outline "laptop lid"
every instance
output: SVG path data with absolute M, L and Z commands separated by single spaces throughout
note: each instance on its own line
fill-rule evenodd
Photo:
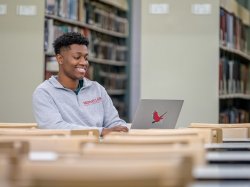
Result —
M 174 129 L 181 110 L 183 104 L 183 100 L 170 100 L 150 99 L 144 99 L 140 100 L 139 105 L 137 108 L 135 116 L 132 122 L 131 130 L 132 129 Z

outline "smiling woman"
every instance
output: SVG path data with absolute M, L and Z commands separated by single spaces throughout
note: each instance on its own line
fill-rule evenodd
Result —
M 33 95 L 33 108 L 35 117 L 39 127 L 41 128 L 54 129 L 86 129 L 90 128 L 93 129 L 97 128 L 102 136 L 112 131 L 120 131 L 127 132 L 128 128 L 126 122 L 119 117 L 118 113 L 104 87 L 98 83 L 90 80 L 85 77 L 89 65 L 88 60 L 88 40 L 79 33 L 72 32 L 70 33 L 65 33 L 54 41 L 54 48 L 56 56 L 56 59 L 59 65 L 59 71 L 57 76 L 53 76 L 38 86 Z

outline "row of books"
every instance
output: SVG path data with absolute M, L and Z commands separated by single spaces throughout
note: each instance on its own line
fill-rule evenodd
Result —
M 90 49 L 92 53 L 92 57 L 98 58 L 101 59 L 105 59 L 117 61 L 127 61 L 127 48 L 124 46 L 120 46 L 110 42 L 103 41 L 103 40 L 99 38 L 95 38 L 93 42 L 93 48 L 90 48 Z
M 94 58 L 111 60 L 116 61 L 127 61 L 127 48 L 122 40 L 123 39 L 115 39 L 111 37 L 104 36 L 98 33 L 94 32 L 90 32 L 88 29 L 65 25 L 59 24 L 54 24 L 54 20 L 52 19 L 46 19 L 45 22 L 45 42 L 44 47 L 46 52 L 49 53 L 53 53 L 53 43 L 55 39 L 56 38 L 66 32 L 72 32 L 70 31 L 80 32 L 87 37 L 90 42 L 89 47 L 89 56 Z
M 78 18 L 78 0 L 46 0 L 45 3 L 45 8 L 46 14 L 55 15 L 56 15 L 60 17 L 69 19 L 73 20 L 77 20 Z
M 125 18 L 124 18 L 117 16 L 117 12 L 112 12 L 105 10 L 105 8 L 98 6 L 98 4 L 89 2 L 91 3 L 89 3 L 86 4 L 86 8 L 84 7 L 83 6 L 83 10 L 87 10 L 85 12 L 84 19 L 83 17 L 82 21 L 88 23 L 86 24 L 94 25 L 97 27 L 125 34 L 128 33 L 128 20 Z
M 93 25 L 100 28 L 117 32 L 122 33 L 128 33 L 128 21 L 124 14 L 120 14 L 117 9 L 113 9 L 109 6 L 98 2 L 100 1 L 78 0 L 46 0 L 46 14 L 50 15 L 54 15 L 59 17 Z M 123 13 L 125 11 L 119 10 Z
M 126 87 L 126 82 L 127 80 L 125 75 L 123 74 L 117 74 L 111 73 L 110 72 L 111 76 L 104 76 L 109 73 L 105 72 L 102 72 L 101 70 L 100 74 L 101 80 L 101 84 L 107 89 L 114 89 L 112 90 L 119 89 L 125 89 Z
M 225 55 L 220 57 L 219 68 L 219 91 L 220 95 L 238 93 L 249 94 L 250 90 L 250 72 L 249 65 L 245 63 L 242 63 L 240 59 L 233 59 L 230 57 Z
M 126 87 L 127 81 L 127 76 L 125 72 L 125 67 L 107 66 L 106 65 L 94 64 L 92 62 L 91 66 L 93 67 L 93 71 L 91 77 L 92 75 L 93 79 L 101 84 L 108 90 L 125 90 L 127 86 Z M 118 91 L 119 95 L 122 95 L 126 93 L 122 92 L 119 92 Z M 116 93 L 115 91 L 114 93 Z
M 219 118 L 219 123 L 248 123 L 250 119 L 249 116 L 250 118 L 250 112 L 245 110 L 236 108 L 235 107 L 231 107 L 227 109 L 221 112 L 220 111 Z
M 82 33 L 87 37 L 90 42 L 89 47 L 90 52 L 90 56 L 95 58 L 111 60 L 116 61 L 126 61 L 128 60 L 127 57 L 128 56 L 126 44 L 125 42 L 126 40 L 122 38 L 116 38 L 109 36 L 100 34 L 100 33 L 93 31 L 91 33 L 89 29 L 82 29 Z
M 49 53 L 53 53 L 53 43 L 56 38 L 60 36 L 64 33 L 69 32 L 78 32 L 81 30 L 77 27 L 64 25 L 62 24 L 57 24 L 59 25 L 54 24 L 54 20 L 52 19 L 45 19 L 45 39 L 44 48 L 45 52 Z
M 238 17 L 237 17 L 233 14 L 222 8 L 220 8 L 220 37 L 221 45 L 225 46 L 232 49 L 237 49 L 244 52 L 247 52 L 247 39 L 246 41 L 247 35 L 247 26 L 243 24 L 242 20 Z

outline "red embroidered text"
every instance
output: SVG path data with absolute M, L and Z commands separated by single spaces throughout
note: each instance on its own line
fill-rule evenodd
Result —
M 102 99 L 101 97 L 97 97 L 97 98 L 87 101 L 83 101 L 83 104 L 86 106 L 94 104 L 100 103 Z

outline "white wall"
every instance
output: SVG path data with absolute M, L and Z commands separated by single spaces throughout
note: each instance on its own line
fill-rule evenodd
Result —
M 141 0 L 141 80 L 141 98 L 179 99 L 184 99 L 184 104 L 176 127 L 184 127 L 193 122 L 206 122 L 217 123 L 219 114 L 218 110 L 219 106 L 218 91 L 218 73 L 219 51 L 219 1 L 215 0 Z M 210 15 L 195 15 L 191 13 L 191 3 L 204 3 L 211 4 L 212 10 Z M 149 5 L 152 3 L 165 3 L 169 5 L 169 14 L 157 15 L 149 14 Z
M 7 15 L 0 15 L 0 90 L 0 122 L 34 122 L 32 111 L 32 94 L 36 86 L 43 81 L 44 69 L 43 65 L 44 63 L 43 49 L 44 33 L 44 0 L 0 0 L 0 5 L 3 4 L 7 5 Z M 17 5 L 37 5 L 37 15 L 33 16 L 20 16 L 16 14 Z

